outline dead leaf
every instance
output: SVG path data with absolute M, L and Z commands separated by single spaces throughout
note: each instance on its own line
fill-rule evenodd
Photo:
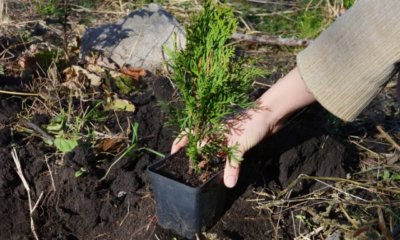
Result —
M 18 59 L 18 65 L 23 69 L 32 68 L 36 68 L 36 61 L 35 54 L 38 53 L 38 46 L 35 44 L 33 44 L 29 46 L 29 49 L 25 50 L 20 56 Z
M 97 147 L 98 150 L 102 152 L 119 152 L 120 150 L 123 146 L 123 142 L 124 140 L 123 135 L 124 134 L 120 133 L 115 136 L 116 137 L 103 139 L 103 140 Z
M 28 68 L 35 68 L 36 66 L 36 62 L 34 57 L 28 55 L 24 55 L 18 58 L 18 65 L 24 70 Z
M 199 162 L 197 166 L 201 169 L 203 169 L 208 163 L 208 161 L 206 160 L 202 160 L 204 161 Z
M 85 66 L 87 70 L 98 75 L 100 75 L 104 73 L 105 71 L 106 70 L 102 67 L 98 65 L 94 64 L 88 64 Z
M 109 101 L 105 107 L 105 110 L 124 111 L 130 112 L 134 112 L 135 110 L 136 109 L 134 104 L 129 101 L 124 99 L 120 99 L 116 97 L 114 97 L 110 102 Z
M 137 68 L 133 67 L 123 66 L 120 71 L 124 74 L 129 76 L 133 79 L 137 81 L 142 77 L 146 76 L 147 74 L 146 70 L 142 68 Z
M 82 83 L 82 78 L 86 78 L 90 81 L 90 85 L 93 86 L 97 87 L 101 85 L 101 77 L 79 66 L 75 65 L 74 65 L 62 71 L 66 77 L 66 82 L 72 81 L 75 82 Z
M 204 172 L 199 176 L 199 180 L 202 182 L 208 181 L 207 180 L 209 176 L 210 175 L 206 172 Z

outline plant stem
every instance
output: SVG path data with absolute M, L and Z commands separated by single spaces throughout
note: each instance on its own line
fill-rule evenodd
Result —
M 26 96 L 40 96 L 40 94 L 36 93 L 28 93 L 16 92 L 12 91 L 0 90 L 0 93 L 5 94 L 13 95 Z

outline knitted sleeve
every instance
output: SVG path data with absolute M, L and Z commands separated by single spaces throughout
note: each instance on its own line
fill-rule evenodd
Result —
M 313 42 L 304 50 L 297 55 L 297 63 L 301 76 L 307 87 L 321 105 L 336 116 L 347 121 L 353 120 L 365 108 L 384 86 L 394 72 L 397 63 L 400 59 L 400 0 L 360 0 L 332 24 Z

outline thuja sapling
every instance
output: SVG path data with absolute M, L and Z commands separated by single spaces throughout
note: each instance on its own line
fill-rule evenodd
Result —
M 213 156 L 229 157 L 233 160 L 240 160 L 234 158 L 236 149 L 227 146 L 225 137 L 226 129 L 224 123 L 227 117 L 231 116 L 239 109 L 246 109 L 252 105 L 249 99 L 249 92 L 253 79 L 263 73 L 260 69 L 253 66 L 251 60 L 235 57 L 235 46 L 230 42 L 230 38 L 237 28 L 237 20 L 231 8 L 211 0 L 205 0 L 202 13 L 191 16 L 191 24 L 186 28 L 187 38 L 186 49 L 177 51 L 171 53 L 171 67 L 173 71 L 171 78 L 179 92 L 179 100 L 183 107 L 175 111 L 175 118 L 182 132 L 181 137 L 186 136 L 189 142 L 185 152 L 190 160 L 190 168 L 199 174 L 202 167 L 207 164 Z
M 171 121 L 178 122 L 183 135 L 188 138 L 189 144 L 185 150 L 189 160 L 189 171 L 201 174 L 182 177 L 172 168 L 176 166 L 172 160 L 181 160 L 181 152 L 166 158 L 149 166 L 149 172 L 153 187 L 156 204 L 158 224 L 165 228 L 174 230 L 179 234 L 188 238 L 193 238 L 198 233 L 213 225 L 223 213 L 226 189 L 222 182 L 222 175 L 220 169 L 213 164 L 215 157 L 225 158 L 234 153 L 236 147 L 227 147 L 225 135 L 227 130 L 224 126 L 224 121 L 239 109 L 245 109 L 251 106 L 248 96 L 253 77 L 261 75 L 261 71 L 251 65 L 249 61 L 235 57 L 235 48 L 229 40 L 237 25 L 233 11 L 227 7 L 210 0 L 204 0 L 204 10 L 191 18 L 192 23 L 186 28 L 187 38 L 186 49 L 171 53 L 172 81 L 176 87 L 179 104 Z M 193 182 L 184 178 L 192 178 Z M 186 167 L 178 166 L 180 170 Z

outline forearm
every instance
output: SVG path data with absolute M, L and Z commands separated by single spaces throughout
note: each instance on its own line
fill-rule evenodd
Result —
M 243 115 L 241 115 L 233 120 L 229 126 L 231 132 L 229 136 L 229 145 L 233 146 L 238 144 L 239 148 L 238 155 L 241 157 L 244 153 L 263 139 L 273 134 L 279 130 L 287 117 L 297 110 L 315 101 L 315 99 L 311 93 L 309 93 L 302 80 L 299 71 L 295 68 L 276 83 L 257 100 L 257 106 L 254 108 L 249 110 Z
M 275 120 L 278 124 L 288 117 L 290 115 L 297 110 L 310 104 L 316 101 L 313 95 L 309 92 L 304 83 L 301 77 L 300 73 L 296 67 L 292 70 L 275 84 L 259 98 L 259 107 L 264 110 L 259 114 L 267 115 L 271 118 Z

